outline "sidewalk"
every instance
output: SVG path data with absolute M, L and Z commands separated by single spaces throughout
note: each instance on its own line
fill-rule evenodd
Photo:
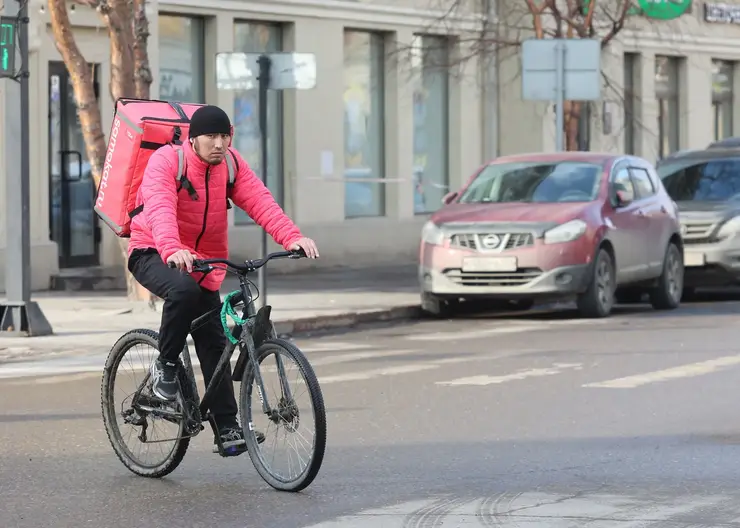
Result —
M 308 272 L 304 274 L 275 274 L 267 279 L 267 298 L 278 333 L 295 333 L 330 328 L 349 327 L 361 322 L 409 318 L 418 314 L 419 296 L 415 265 L 404 264 L 398 266 L 366 269 L 344 268 Z M 128 330 L 142 327 L 158 330 L 161 313 L 161 301 L 157 305 L 157 311 L 152 311 L 145 302 L 130 303 L 123 294 L 84 292 L 37 292 L 31 298 L 39 303 L 54 331 L 53 336 L 22 338 L 0 337 L 0 363 L 13 360 L 24 360 L 50 356 L 95 354 L 106 353 L 119 337 Z M 223 285 L 222 294 L 238 288 L 238 282 L 230 277 Z M 252 280 L 257 284 L 256 274 Z

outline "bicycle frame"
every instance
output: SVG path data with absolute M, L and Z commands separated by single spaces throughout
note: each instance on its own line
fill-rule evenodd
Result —
M 239 341 L 235 344 L 228 341 L 214 371 L 212 378 L 199 402 L 201 421 L 210 421 L 212 426 L 216 426 L 209 409 L 209 405 L 217 386 L 224 379 L 227 366 L 230 362 L 235 350 L 239 345 L 240 351 L 231 379 L 235 381 L 241 381 L 248 363 L 251 367 L 255 375 L 256 386 L 263 411 L 269 418 L 277 417 L 277 411 L 272 408 L 267 398 L 256 352 L 260 345 L 266 340 L 277 336 L 270 319 L 271 306 L 267 305 L 256 311 L 253 298 L 246 275 L 239 274 L 240 294 L 231 301 L 234 305 L 244 302 L 241 317 L 246 322 L 233 328 L 232 335 Z M 285 374 L 285 368 L 280 356 L 276 354 L 276 361 L 281 387 L 282 397 L 290 401 L 292 396 Z M 194 375 L 187 345 L 182 355 L 189 377 Z M 197 327 L 199 322 L 213 315 L 214 310 L 203 315 L 193 322 L 192 327 Z M 197 389 L 193 395 L 197 398 Z
M 249 271 L 239 272 L 240 294 L 231 299 L 232 306 L 243 303 L 241 318 L 246 321 L 242 324 L 235 326 L 231 332 L 237 343 L 227 342 L 217 364 L 212 377 L 204 392 L 203 397 L 199 398 L 192 362 L 187 344 L 182 351 L 181 356 L 187 379 L 191 385 L 190 390 L 192 402 L 197 409 L 199 416 L 190 417 L 199 422 L 209 421 L 216 434 L 217 426 L 214 416 L 210 413 L 209 405 L 217 387 L 223 379 L 236 347 L 239 346 L 240 352 L 230 381 L 241 381 L 247 364 L 251 365 L 257 384 L 258 394 L 264 414 L 274 421 L 279 418 L 278 411 L 270 406 L 265 395 L 264 384 L 256 354 L 258 348 L 265 340 L 277 337 L 270 318 L 271 306 L 265 305 L 257 312 L 247 276 Z M 285 369 L 281 357 L 276 355 L 277 370 L 281 381 L 281 390 L 283 399 L 292 400 L 292 395 L 285 376 Z M 202 315 L 191 323 L 191 334 L 203 321 L 219 313 L 223 306 L 222 303 L 219 307 Z M 162 409 L 156 411 L 160 415 L 180 420 L 186 416 L 182 413 Z M 148 371 L 132 400 L 132 405 L 136 406 L 141 392 L 151 376 Z M 222 450 L 219 435 L 215 434 L 220 448 Z

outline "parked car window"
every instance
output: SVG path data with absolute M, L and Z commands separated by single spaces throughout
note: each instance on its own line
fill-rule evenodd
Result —
M 665 188 L 671 198 L 676 201 L 724 201 L 730 199 L 740 199 L 740 157 L 729 157 L 709 160 L 693 160 L 680 159 L 659 165 L 657 170 Z
M 557 161 L 553 162 L 529 162 L 494 164 L 485 167 L 463 193 L 459 201 L 463 203 L 483 203 L 488 202 L 499 203 L 522 202 L 537 203 L 586 202 L 595 200 L 598 194 L 603 168 L 601 164 L 572 161 Z
M 623 196 L 626 200 L 631 201 L 635 199 L 635 191 L 633 183 L 627 168 L 623 168 L 618 170 L 613 179 L 612 184 L 612 190 L 614 197 L 619 190 L 623 193 Z
M 655 190 L 648 174 L 646 170 L 640 168 L 632 167 L 628 170 L 630 170 L 638 198 L 645 198 L 655 194 Z

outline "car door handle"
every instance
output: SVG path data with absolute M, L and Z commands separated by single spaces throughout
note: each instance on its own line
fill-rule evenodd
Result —
M 645 217 L 645 212 L 641 210 L 638 210 L 637 212 L 638 216 L 643 217 Z

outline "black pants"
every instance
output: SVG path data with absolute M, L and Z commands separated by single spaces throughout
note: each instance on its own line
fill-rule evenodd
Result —
M 219 306 L 221 302 L 219 292 L 207 290 L 199 286 L 193 277 L 187 273 L 169 267 L 154 249 L 134 250 L 129 258 L 128 267 L 135 279 L 148 290 L 164 300 L 159 339 L 160 357 L 171 360 L 176 360 L 184 348 L 192 321 L 205 313 Z M 206 386 L 210 381 L 226 344 L 226 340 L 219 317 L 215 314 L 193 332 L 193 339 Z M 230 365 L 228 365 L 226 375 L 218 387 L 211 401 L 210 407 L 220 427 L 235 425 L 238 409 L 234 394 Z

